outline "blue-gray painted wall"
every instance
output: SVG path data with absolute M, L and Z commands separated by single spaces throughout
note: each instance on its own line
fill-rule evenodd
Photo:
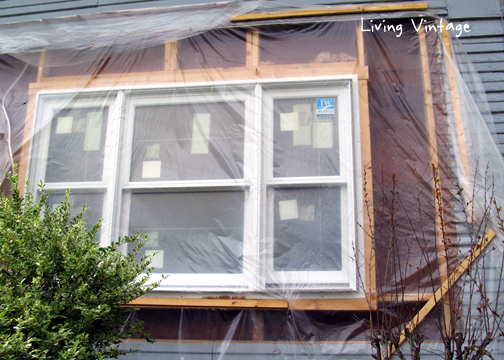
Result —
M 413 0 L 418 2 L 425 1 L 429 4 L 429 10 L 454 22 L 464 22 L 470 24 L 471 32 L 461 35 L 461 41 L 483 82 L 496 127 L 497 139 L 501 151 L 504 155 L 504 39 L 503 0 L 484 0 L 476 2 L 472 0 Z M 0 24 L 5 23 L 43 19 L 66 16 L 99 13 L 110 11 L 206 3 L 214 1 L 202 0 L 0 0 Z M 405 2 L 408 0 L 356 0 L 352 1 L 342 0 L 292 0 L 287 3 L 298 5 L 317 4 L 332 4 L 339 5 L 348 4 Z

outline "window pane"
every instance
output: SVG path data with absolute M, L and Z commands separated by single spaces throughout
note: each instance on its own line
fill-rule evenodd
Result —
M 69 182 L 98 181 L 102 180 L 104 150 L 108 113 L 108 108 L 75 108 L 59 110 L 52 119 L 45 182 Z
M 87 229 L 89 232 L 102 216 L 103 202 L 104 195 L 101 193 L 71 193 L 68 200 L 71 202 L 70 213 L 70 219 L 78 214 L 82 211 L 84 205 L 88 206 L 83 218 L 87 225 Z M 59 194 L 51 193 L 48 198 L 48 204 L 52 211 L 53 209 L 64 200 L 64 194 Z M 100 242 L 100 237 L 101 229 L 99 229 L 95 238 L 95 241 Z
M 274 271 L 341 271 L 341 216 L 340 187 L 322 187 L 320 188 L 274 189 Z
M 230 192 L 164 193 L 132 194 L 131 199 L 130 226 L 130 233 L 142 232 L 150 235 L 142 251 L 148 254 L 159 251 L 155 260 L 156 272 L 169 273 L 241 273 L 243 260 L 244 191 Z
M 135 112 L 135 123 L 131 169 L 131 181 L 188 180 L 217 179 L 234 179 L 243 178 L 244 140 L 244 102 L 219 102 L 211 103 L 147 106 L 137 106 Z
M 332 96 L 327 98 L 312 98 L 278 99 L 274 100 L 274 154 L 273 169 L 275 177 L 324 176 L 336 176 L 340 174 L 340 165 L 338 135 L 337 98 Z M 328 109 L 317 112 L 317 107 Z M 326 103 L 330 105 L 325 107 Z

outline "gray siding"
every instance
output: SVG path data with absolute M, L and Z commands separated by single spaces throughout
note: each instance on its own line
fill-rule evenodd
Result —
M 7 23 L 52 18 L 65 16 L 80 15 L 105 12 L 110 11 L 171 6 L 209 3 L 218 1 L 200 0 L 0 0 L 0 23 Z M 335 4 L 339 5 L 350 4 L 358 4 L 378 2 L 370 0 L 356 0 L 352 1 L 344 0 L 292 0 L 284 2 L 296 5 L 319 4 Z M 441 16 L 447 16 L 446 0 L 409 0 L 408 2 L 428 2 L 430 10 Z M 399 0 L 380 0 L 379 3 L 407 2 Z
M 489 103 L 490 111 L 493 117 L 500 151 L 504 154 L 504 37 L 502 11 L 502 2 L 498 0 L 488 0 L 477 3 L 471 0 L 446 0 L 449 19 L 454 22 L 463 22 L 471 24 L 471 32 L 461 36 L 461 41 L 470 59 L 483 82 Z

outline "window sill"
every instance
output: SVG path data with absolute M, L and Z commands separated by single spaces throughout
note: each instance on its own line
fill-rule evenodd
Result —
M 178 308 L 182 307 L 187 308 L 227 308 L 250 309 L 262 309 L 321 310 L 361 311 L 369 311 L 370 305 L 365 297 L 359 299 L 351 298 L 327 299 L 299 299 L 290 301 L 282 299 L 261 300 L 253 299 L 214 299 L 160 298 L 149 298 L 143 297 L 134 300 L 123 306 L 130 307 L 169 307 Z

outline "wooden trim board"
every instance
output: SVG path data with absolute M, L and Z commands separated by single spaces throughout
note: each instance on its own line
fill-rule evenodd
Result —
M 230 299 L 214 299 L 160 298 L 153 298 L 143 297 L 134 300 L 123 306 L 130 307 L 142 307 L 183 308 L 237 308 L 241 309 L 284 310 L 322 310 L 345 311 L 369 311 L 369 304 L 366 298 L 355 299 L 346 298 L 342 299 L 295 299 L 291 300 L 281 299 L 258 300 L 250 299 L 240 299 L 236 300 Z
M 420 28 L 418 34 L 419 38 L 421 59 L 423 79 L 424 97 L 424 104 L 428 134 L 428 141 L 431 159 L 431 163 L 438 166 L 439 160 L 437 145 L 436 130 L 434 110 L 430 72 L 429 57 L 426 40 L 425 28 Z M 436 251 L 438 259 L 438 265 L 441 283 L 444 283 L 448 278 L 447 251 L 443 237 L 441 218 L 443 217 L 443 209 L 438 207 L 438 203 L 434 203 L 434 208 Z M 449 309 L 449 294 L 446 294 L 443 302 L 444 306 L 444 311 L 445 329 L 449 334 L 451 325 L 451 315 Z M 432 180 L 433 199 L 437 199 L 437 184 Z
M 371 5 L 349 6 L 342 6 L 328 7 L 323 9 L 305 10 L 281 11 L 276 12 L 256 13 L 239 15 L 231 18 L 231 22 L 236 22 L 256 20 L 281 19 L 288 18 L 293 18 L 313 16 L 338 15 L 345 14 L 361 13 L 380 12 L 403 11 L 420 10 L 424 10 L 428 9 L 428 2 L 422 2 L 420 3 L 416 2 L 414 3 L 391 4 Z
M 256 308 L 265 309 L 288 309 L 289 305 L 287 300 L 244 300 L 222 299 L 197 299 L 175 298 L 146 298 L 142 297 L 134 300 L 123 306 L 146 307 L 175 307 L 179 308 L 182 307 L 205 308 L 235 308 L 252 309 Z
M 103 74 L 96 74 L 91 77 L 89 75 L 48 78 L 44 78 L 42 82 L 37 82 L 30 85 L 30 94 L 34 94 L 39 91 L 46 90 L 54 91 L 59 90 L 78 89 L 122 88 L 147 85 L 188 84 L 192 83 L 213 82 L 238 81 L 243 80 L 247 81 L 257 79 L 310 78 L 321 76 L 356 75 L 360 78 L 368 78 L 368 67 L 358 67 L 357 61 L 349 62 L 304 64 L 274 65 L 230 68 L 224 69 L 220 68 L 188 70 L 156 71 L 145 73 Z

